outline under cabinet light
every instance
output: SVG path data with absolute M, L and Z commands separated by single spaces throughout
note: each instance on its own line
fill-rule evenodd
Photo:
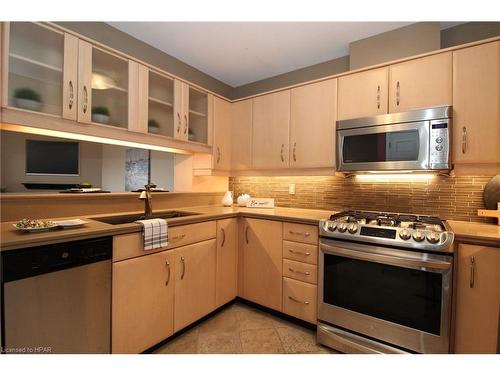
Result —
M 61 131 L 11 124 L 4 123 L 0 123 L 0 130 L 8 131 L 52 137 L 75 140 L 106 144 L 128 147 L 133 148 L 138 148 L 156 151 L 167 152 L 181 154 L 192 154 L 190 152 L 180 149 L 142 143 L 95 136 Z
M 435 178 L 436 175 L 432 173 L 419 173 L 403 172 L 401 173 L 376 173 L 356 174 L 355 176 L 356 180 L 364 182 L 396 182 L 401 181 L 405 182 L 418 181 L 429 181 Z

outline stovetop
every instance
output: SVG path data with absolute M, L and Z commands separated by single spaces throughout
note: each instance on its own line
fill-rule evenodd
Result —
M 446 222 L 435 216 L 365 211 L 344 211 L 331 215 L 329 219 L 321 220 L 320 225 L 320 233 L 321 237 L 359 242 L 372 243 L 378 245 L 387 245 L 425 251 L 452 252 L 452 245 L 454 236 Z

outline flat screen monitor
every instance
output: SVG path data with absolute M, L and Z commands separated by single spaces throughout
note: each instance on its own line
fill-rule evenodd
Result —
M 26 140 L 26 174 L 57 175 L 79 175 L 79 142 L 50 141 Z

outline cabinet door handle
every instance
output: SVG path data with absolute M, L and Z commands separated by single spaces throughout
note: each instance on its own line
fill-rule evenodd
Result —
M 293 159 L 295 163 L 297 161 L 296 156 L 296 142 L 294 142 L 293 153 Z
M 82 110 L 84 114 L 87 112 L 88 106 L 88 94 L 87 87 L 85 84 L 83 87 L 83 99 Z
M 307 301 L 301 301 L 291 296 L 288 296 L 289 299 L 297 303 L 300 303 L 305 305 L 309 305 L 309 302 Z
M 220 149 L 218 145 L 217 148 L 217 164 L 219 164 L 220 163 L 221 155 Z
M 69 84 L 69 99 L 68 106 L 70 110 L 72 109 L 74 100 L 74 94 L 73 83 L 70 79 Z
M 289 233 L 292 235 L 300 235 L 305 237 L 309 237 L 310 235 L 310 233 L 308 232 L 298 232 L 290 230 L 289 229 Z
M 310 274 L 309 272 L 305 271 L 306 272 L 302 271 L 295 270 L 291 268 L 289 268 L 289 271 L 293 273 L 302 274 L 306 276 L 309 276 Z
M 380 89 L 381 91 L 380 85 L 378 85 L 377 90 L 377 109 L 380 109 Z
M 185 264 L 185 260 L 184 257 L 181 257 L 182 268 L 181 279 L 182 280 L 184 279 L 186 268 Z
M 396 103 L 398 107 L 400 104 L 400 96 L 401 98 L 400 91 L 400 83 L 401 82 L 397 81 L 396 90 Z
M 310 256 L 312 254 L 309 252 L 301 252 L 290 249 L 289 248 L 289 252 L 293 254 L 300 255 Z
M 181 113 L 177 112 L 177 116 L 178 122 L 177 120 L 178 125 L 176 130 L 178 134 L 180 132 L 181 124 L 181 119 L 180 114 Z
M 188 119 L 186 113 L 184 116 L 185 123 L 184 130 L 184 134 L 187 134 L 188 126 Z
M 170 269 L 170 264 L 168 260 L 166 262 L 167 272 L 168 270 L 167 276 L 168 274 L 167 279 L 165 285 L 168 286 L 170 279 L 171 270 Z
M 181 235 L 174 236 L 170 238 L 168 238 L 172 241 L 179 240 L 185 238 L 186 235 L 185 234 L 181 234 Z
M 475 258 L 476 257 L 472 256 L 470 258 L 470 288 L 474 288 L 475 278 Z
M 282 163 L 283 162 L 285 161 L 284 156 L 284 144 L 282 144 L 281 147 L 280 155 Z
M 245 236 L 246 244 L 250 243 L 249 242 L 248 233 L 249 228 L 247 225 L 245 231 Z
M 224 246 L 226 237 L 224 228 L 221 228 L 221 232 L 223 237 L 222 236 L 222 240 L 221 247 L 223 247 Z
M 467 140 L 468 142 L 467 135 L 467 130 L 465 126 L 462 129 L 462 154 L 465 154 L 467 151 Z

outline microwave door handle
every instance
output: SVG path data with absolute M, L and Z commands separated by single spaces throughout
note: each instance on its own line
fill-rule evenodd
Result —
M 417 259 L 400 256 L 382 254 L 370 253 L 337 247 L 332 247 L 325 244 L 321 244 L 321 249 L 326 253 L 339 256 L 348 257 L 354 259 L 369 261 L 378 263 L 398 266 L 406 268 L 418 269 L 438 273 L 443 273 L 451 268 L 451 263 L 443 260 L 434 260 L 430 259 L 424 260 Z

